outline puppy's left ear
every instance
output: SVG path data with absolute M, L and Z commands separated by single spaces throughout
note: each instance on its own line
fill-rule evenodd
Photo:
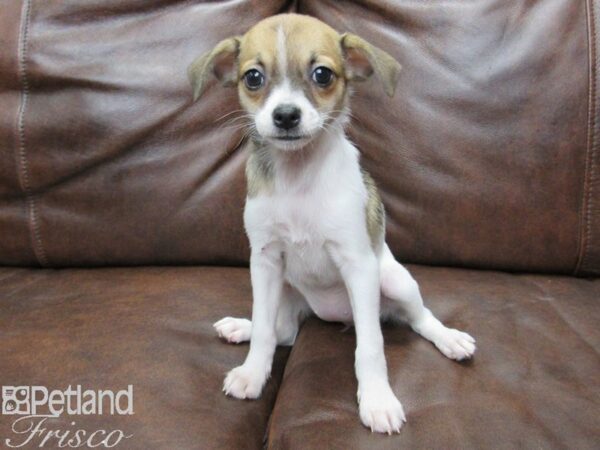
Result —
M 187 69 L 188 77 L 193 88 L 193 100 L 196 101 L 203 93 L 212 74 L 225 86 L 231 86 L 236 84 L 237 80 L 237 61 L 241 36 L 236 36 L 224 40 L 218 43 L 211 51 L 206 53 L 195 59 Z
M 346 68 L 346 79 L 351 80 L 360 81 L 367 80 L 374 72 L 382 84 L 385 92 L 388 96 L 392 97 L 395 91 L 401 66 L 393 57 L 384 51 L 372 45 L 358 36 L 350 33 L 345 33 L 341 35 L 341 44 L 344 55 Z

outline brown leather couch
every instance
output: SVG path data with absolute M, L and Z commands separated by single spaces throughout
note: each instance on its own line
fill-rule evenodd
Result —
M 0 385 L 120 389 L 134 385 L 134 415 L 61 416 L 44 422 L 47 430 L 122 430 L 131 435 L 116 447 L 126 449 L 343 449 L 598 448 L 600 441 L 600 281 L 593 277 L 600 275 L 600 2 L 559 0 L 398 1 L 386 0 L 321 1 L 5 0 L 0 6 L 0 265 Z M 225 315 L 249 316 L 251 307 L 247 241 L 241 224 L 245 191 L 242 133 L 223 117 L 238 108 L 235 90 L 214 85 L 198 103 L 192 103 L 186 65 L 221 39 L 242 32 L 261 19 L 286 10 L 314 15 L 341 30 L 355 32 L 394 55 L 404 67 L 396 96 L 390 101 L 373 83 L 359 85 L 353 100 L 353 120 L 348 133 L 363 153 L 363 163 L 380 185 L 388 216 L 388 240 L 398 259 L 409 264 L 432 311 L 448 325 L 464 329 L 479 340 L 475 360 L 462 364 L 452 362 L 406 328 L 383 327 L 391 384 L 407 411 L 408 423 L 393 437 L 371 434 L 358 420 L 353 363 L 354 333 L 312 318 L 303 327 L 294 347 L 278 349 L 272 377 L 260 401 L 236 401 L 220 392 L 224 373 L 242 362 L 248 346 L 220 343 L 210 324 Z M 13 430 L 16 415 L 0 415 L 0 449 L 25 439 Z M 42 434 L 21 448 L 37 448 Z M 44 448 L 59 448 L 55 437 Z

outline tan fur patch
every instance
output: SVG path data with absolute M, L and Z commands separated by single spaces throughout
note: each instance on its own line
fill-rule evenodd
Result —
M 194 89 L 194 100 L 198 99 L 204 90 L 211 72 L 226 85 L 232 85 L 237 82 L 240 102 L 250 112 L 257 110 L 268 95 L 270 85 L 276 85 L 284 75 L 296 86 L 303 89 L 312 102 L 320 107 L 335 110 L 343 106 L 347 83 L 352 80 L 360 81 L 368 78 L 374 71 L 381 82 L 387 95 L 393 96 L 401 67 L 392 56 L 355 35 L 348 33 L 342 35 L 326 24 L 312 17 L 298 14 L 280 14 L 263 20 L 250 29 L 245 35 L 232 37 L 221 42 L 211 51 L 196 59 L 189 68 L 188 73 Z M 252 68 L 258 69 L 267 77 L 266 87 L 253 91 L 246 89 L 242 80 L 243 75 Z M 331 69 L 335 75 L 334 81 L 324 89 L 309 81 L 312 71 L 321 65 Z
M 236 36 L 224 40 L 218 43 L 213 50 L 202 55 L 194 60 L 187 70 L 188 77 L 193 87 L 193 98 L 195 102 L 201 96 L 204 91 L 211 74 L 221 81 L 224 86 L 231 86 L 237 84 L 237 55 L 240 41 L 240 37 Z
M 262 21 L 248 31 L 242 38 L 240 45 L 238 78 L 241 80 L 245 72 L 253 68 L 259 69 L 266 75 L 266 86 L 258 91 L 250 91 L 240 82 L 238 90 L 242 106 L 251 111 L 257 110 L 268 96 L 271 85 L 276 85 L 286 76 L 295 87 L 303 89 L 309 99 L 319 108 L 336 109 L 340 108 L 344 98 L 346 83 L 342 53 L 340 43 L 340 36 L 334 29 L 312 17 L 294 14 L 285 14 L 272 17 Z M 317 87 L 310 79 L 313 69 L 319 66 L 325 66 L 332 70 L 335 75 L 334 81 L 326 88 Z M 282 40 L 285 47 L 285 56 L 281 55 Z
M 393 57 L 384 51 L 372 45 L 360 37 L 350 33 L 346 33 L 341 36 L 341 45 L 344 50 L 347 62 L 346 67 L 346 77 L 350 80 L 354 79 L 359 81 L 368 78 L 374 71 L 388 96 L 393 97 L 396 87 L 401 66 Z
M 250 154 L 246 164 L 247 194 L 250 199 L 259 195 L 267 195 L 271 193 L 273 188 L 274 170 L 272 159 L 268 149 L 253 141 L 249 141 L 248 145 Z
M 367 190 L 368 196 L 366 207 L 366 216 L 367 228 L 373 249 L 377 249 L 383 241 L 385 230 L 385 213 L 383 204 L 377 187 L 374 181 L 370 175 L 366 170 L 361 169 L 364 184 Z

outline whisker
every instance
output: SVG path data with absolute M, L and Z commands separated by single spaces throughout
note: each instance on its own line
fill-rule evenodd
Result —
M 249 126 L 253 124 L 253 118 L 249 116 L 240 116 L 228 120 L 222 124 L 217 128 L 218 130 L 225 129 L 229 129 L 234 128 L 232 129 L 243 128 Z
M 238 110 L 234 110 L 223 115 L 213 121 L 213 123 L 215 123 L 233 114 L 243 112 L 241 113 L 245 113 L 245 110 L 239 109 Z

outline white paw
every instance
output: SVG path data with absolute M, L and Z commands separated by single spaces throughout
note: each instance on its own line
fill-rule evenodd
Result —
M 268 373 L 264 371 L 259 371 L 242 365 L 233 369 L 226 375 L 223 386 L 223 391 L 228 395 L 240 399 L 255 399 L 259 397 L 263 387 L 268 377 Z
M 219 337 L 224 339 L 228 342 L 237 344 L 238 343 L 249 341 L 251 333 L 251 320 L 240 318 L 226 317 L 213 324 L 213 326 L 217 332 Z
M 398 433 L 403 423 L 407 421 L 401 404 L 396 397 L 388 384 L 382 384 L 380 386 L 360 389 L 357 394 L 359 405 L 359 412 L 362 423 L 373 431 L 381 433 L 386 433 L 390 435 L 395 432 Z
M 476 350 L 475 339 L 468 334 L 455 329 L 446 328 L 441 331 L 434 341 L 434 343 L 439 350 L 448 358 L 458 361 L 471 358 L 475 351 Z

